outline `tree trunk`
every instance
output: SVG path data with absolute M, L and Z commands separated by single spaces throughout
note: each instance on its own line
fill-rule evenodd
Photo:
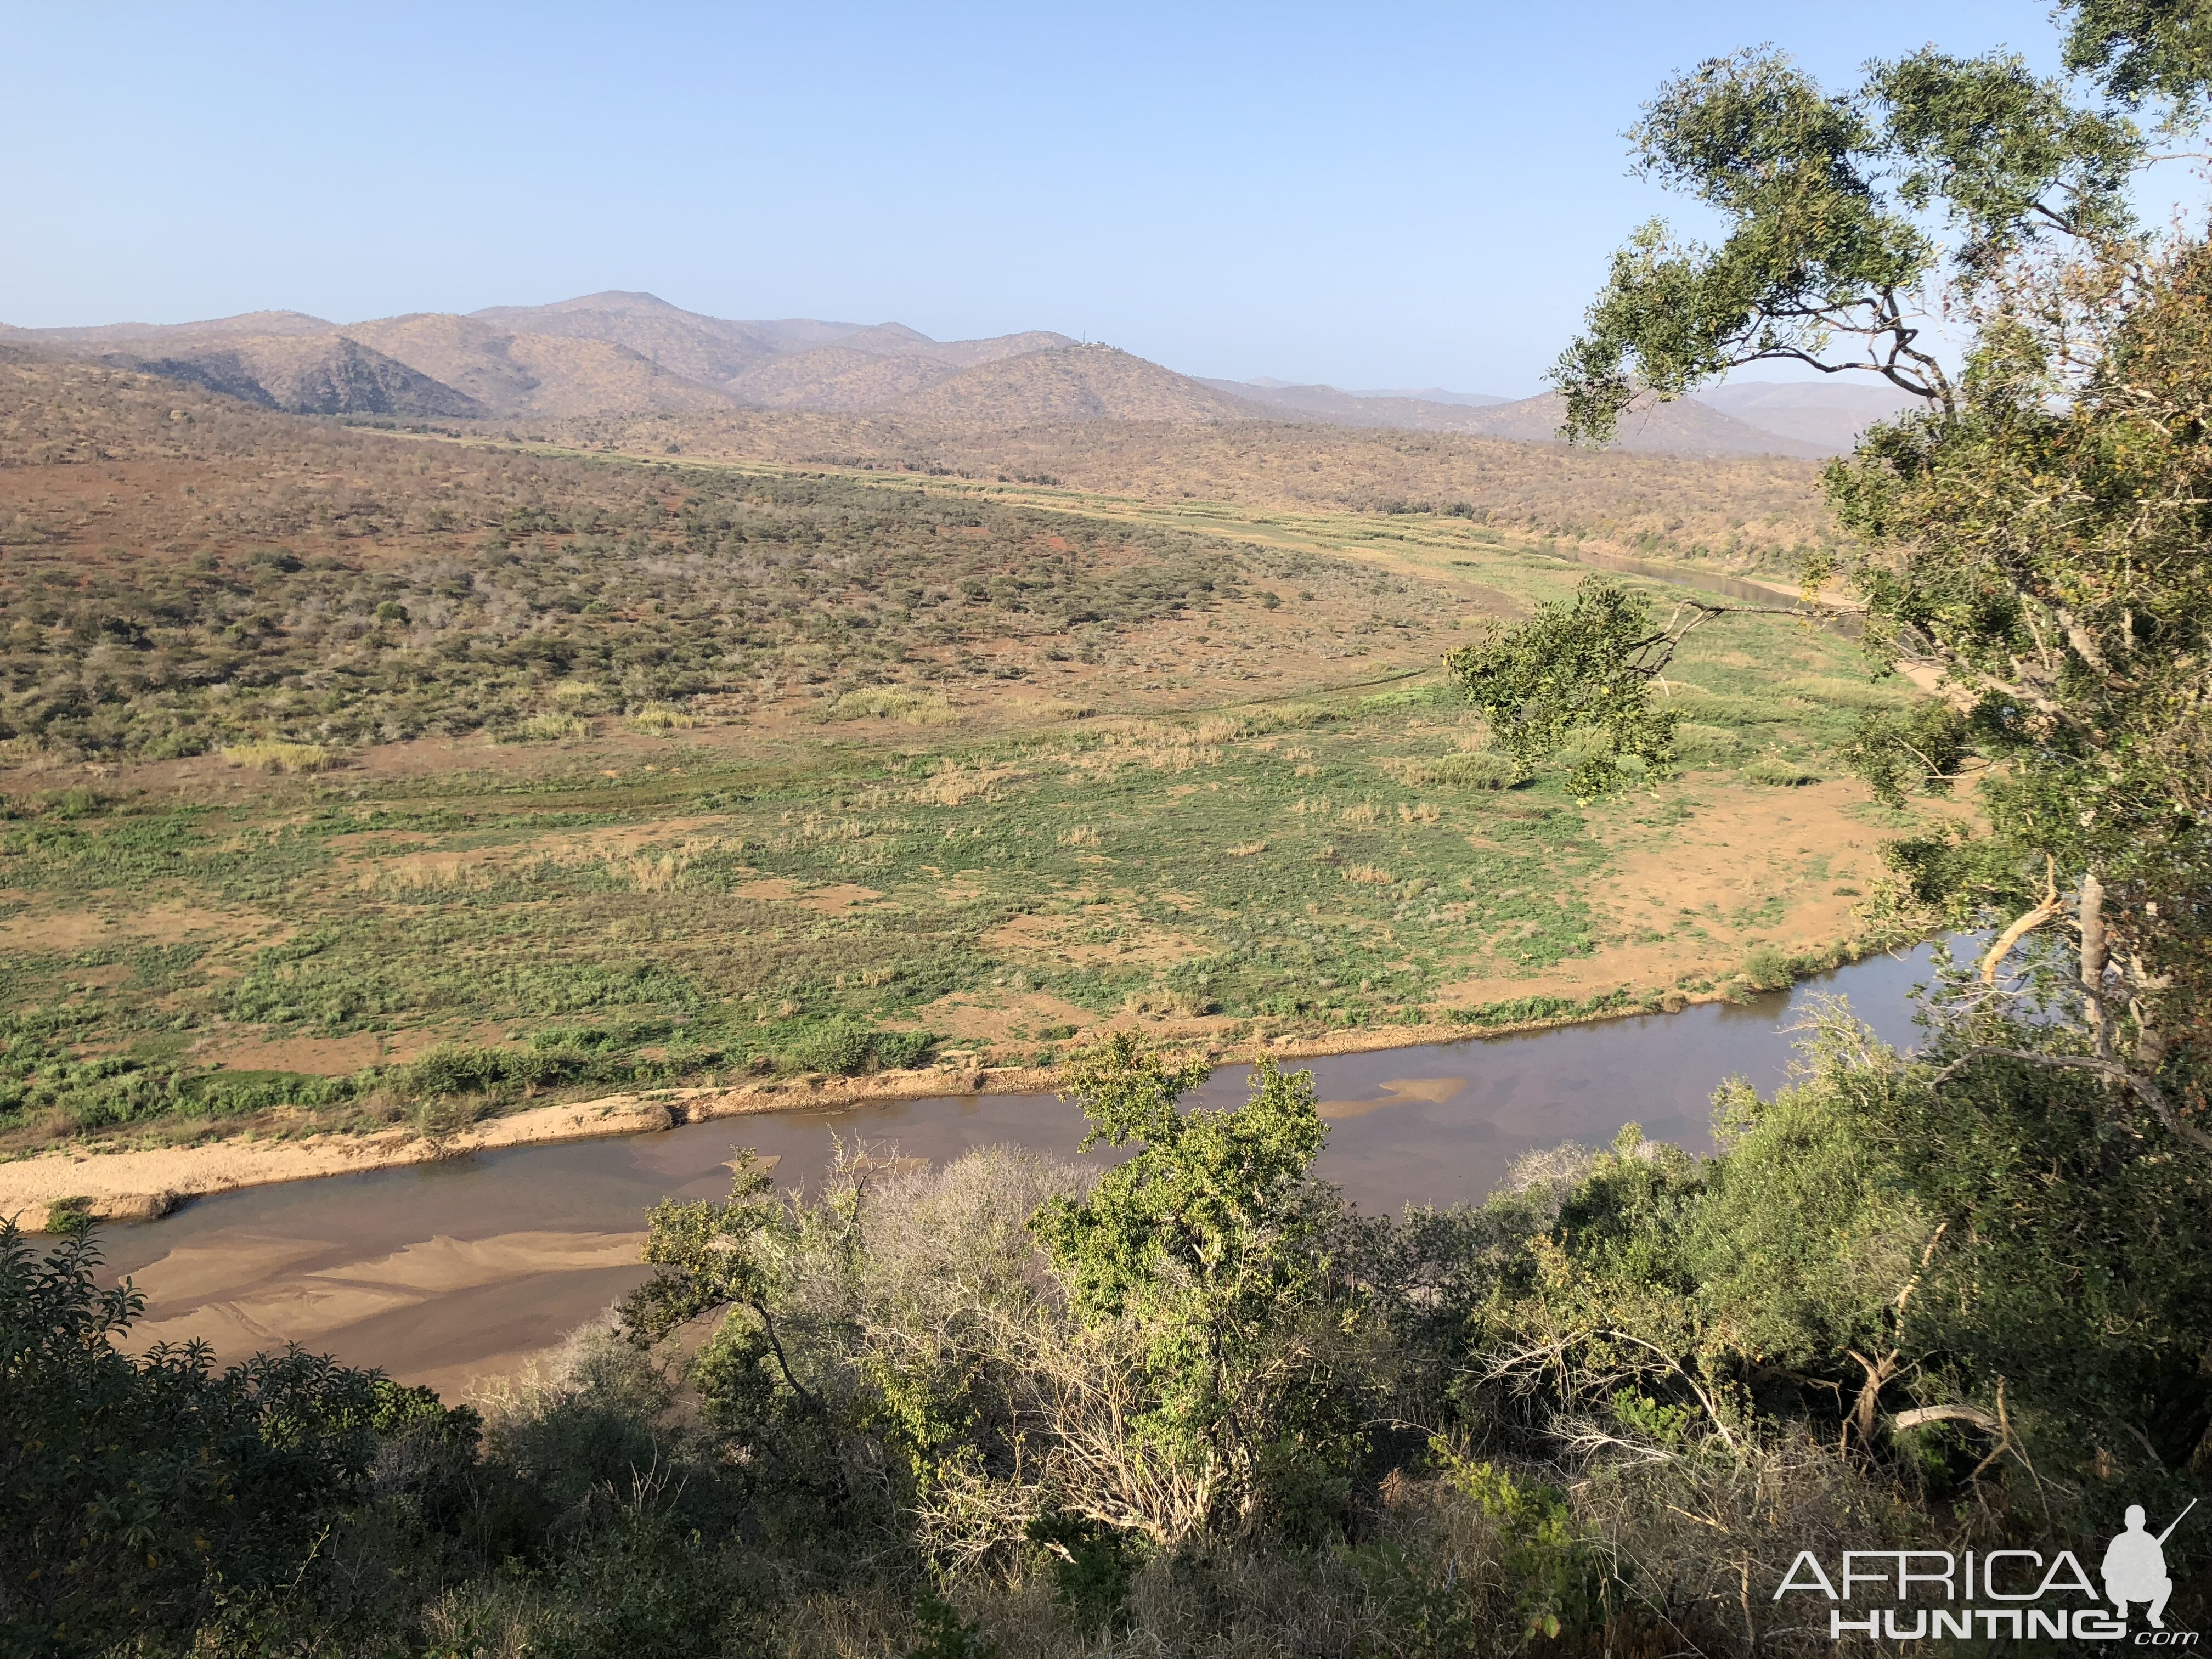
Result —
M 2112 1059 L 2110 1022 L 2106 1018 L 2101 997 L 2107 960 L 2107 950 L 2102 909 L 2105 889 L 2093 869 L 2083 876 L 2080 904 L 2080 975 L 2085 992 L 2085 1013 L 2095 1039 L 2096 1053 L 2100 1059 Z

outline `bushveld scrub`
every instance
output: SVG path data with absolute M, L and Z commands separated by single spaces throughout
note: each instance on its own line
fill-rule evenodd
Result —
M 664 1202 L 648 1218 L 648 1284 L 478 1414 L 294 1354 L 217 1376 L 190 1355 L 133 1360 L 97 1337 L 129 1323 L 130 1292 L 96 1292 L 81 1238 L 46 1262 L 0 1230 L 0 1422 L 27 1454 L 2 1467 L 0 1637 L 11 1653 L 259 1652 L 313 1640 L 323 1653 L 873 1654 L 1874 1653 L 1772 1595 L 1799 1551 L 2068 1547 L 2090 1560 L 2127 1502 L 2168 1516 L 2205 1487 L 2208 1194 L 2159 1142 L 2113 1179 L 2079 1079 L 2032 1069 L 1978 1081 L 1966 1119 L 1942 1092 L 1950 1042 L 1908 1063 L 1834 1018 L 1810 1040 L 1802 1080 L 1768 1100 L 1733 1086 L 1716 1099 L 1723 1152 L 1700 1159 L 1625 1131 L 1612 1148 L 1533 1154 L 1486 1204 L 1383 1218 L 1354 1213 L 1311 1170 L 1325 1136 L 1307 1076 L 1261 1065 L 1243 1106 L 1191 1109 L 1180 1097 L 1206 1075 L 1124 1035 L 1084 1056 L 1071 1076 L 1093 1134 L 1133 1154 L 1109 1170 L 1003 1147 L 918 1170 L 889 1147 L 848 1145 L 813 1196 L 782 1195 L 743 1157 L 726 1201 Z M 2202 1544 L 2176 1535 L 2170 1626 L 2203 1616 Z
M 1625 553 L 1791 574 L 1802 551 L 1832 545 L 1832 532 L 1815 504 L 1816 464 L 1767 456 L 1712 459 L 1587 451 L 1438 433 L 1262 422 L 1226 422 L 1200 427 L 1146 422 L 1090 422 L 1010 432 L 923 422 L 788 411 L 764 418 L 746 414 L 687 416 L 676 422 L 596 416 L 563 423 L 560 429 L 580 447 L 657 454 L 671 428 L 681 431 L 687 455 L 736 457 L 786 465 L 833 465 L 900 477 L 932 488 L 966 487 L 1042 499 L 1042 491 L 1009 486 L 1045 484 L 1059 500 L 1085 495 L 1177 508 L 1198 501 L 1209 514 L 1223 503 L 1354 520 L 1362 530 L 1387 537 L 1411 514 L 1448 521 L 1464 546 L 1546 538 Z M 1290 605 L 1296 587 L 1277 591 L 1277 603 Z M 917 447 L 933 459 L 915 465 Z
M 908 662 L 995 638 L 1114 629 L 1236 595 L 1244 564 L 1232 549 L 1185 534 L 1115 526 L 804 474 L 770 477 L 694 470 L 678 477 L 621 463 L 547 459 L 414 444 L 219 406 L 222 401 L 84 366 L 0 363 L 20 410 L 0 447 L 19 484 L 0 573 L 0 739 L 83 757 L 175 757 L 220 746 L 362 744 L 482 730 L 535 740 L 572 735 L 578 711 L 540 707 L 580 683 L 611 687 L 635 708 L 785 678 L 809 685 L 900 678 Z M 143 544 L 82 550 L 72 472 L 95 464 L 69 441 L 27 430 L 71 430 L 111 462 L 182 456 L 198 463 L 186 501 L 131 489 L 100 504 L 107 532 Z M 154 425 L 143 404 L 173 396 L 194 419 Z M 316 463 L 341 463 L 360 483 L 333 485 Z
M 1139 1016 L 1290 1032 L 1626 1006 L 1611 992 L 1488 991 L 1467 1007 L 1454 984 L 1545 973 L 1651 933 L 1589 903 L 1613 834 L 1516 764 L 1459 701 L 1425 684 L 1361 696 L 1356 684 L 1430 663 L 1465 619 L 1558 595 L 1571 573 L 1468 517 L 1356 520 L 1362 548 L 1444 535 L 1470 574 L 1372 567 L 1314 550 L 1304 528 L 1231 542 L 1206 527 L 1132 521 L 1115 501 L 1041 506 L 946 493 L 945 480 L 629 463 L 421 443 L 270 415 L 95 367 L 15 362 L 0 453 L 17 505 L 0 570 L 0 751 L 20 764 L 0 796 L 0 892 L 14 949 L 0 972 L 0 1145 L 20 1151 L 59 1136 L 265 1127 L 275 1107 L 303 1108 L 290 1127 L 391 1121 L 434 1099 L 403 1061 L 433 1046 L 481 1048 L 484 1111 L 568 1091 L 878 1068 L 946 1051 L 965 1067 L 1036 1056 L 1027 1030 Z M 1692 757 L 1723 783 L 1751 756 L 1820 773 L 1865 697 L 1848 643 L 1776 622 L 1746 650 L 1686 659 L 1671 689 L 1711 741 Z M 1722 980 L 1750 942 L 1729 939 L 1637 991 Z M 549 1032 L 597 1031 L 589 1065 L 527 1058 Z M 196 482 L 180 495 L 143 470 L 181 465 Z M 1828 951 L 1850 930 L 1832 915 L 1808 925 Z
M 493 1109 L 552 1093 L 791 1072 L 853 1073 L 910 1064 L 952 1042 L 944 1000 L 1045 997 L 1101 1020 L 1132 1002 L 1289 1032 L 1422 1018 L 1443 987 L 1474 972 L 1528 973 L 1583 957 L 1623 934 L 1577 890 L 1608 859 L 1586 817 L 1549 782 L 1524 787 L 1454 694 L 1425 688 L 1180 720 L 1095 720 L 936 747 L 835 750 L 810 766 L 694 759 L 682 777 L 559 775 L 535 783 L 331 781 L 299 804 L 171 807 L 59 793 L 18 799 L 0 826 L 0 871 L 30 907 L 190 916 L 199 931 L 174 944 L 26 945 L 0 977 L 0 1129 L 17 1143 L 169 1121 L 234 1121 L 289 1101 L 337 1121 L 426 1097 L 421 1075 L 356 1048 L 324 1067 L 258 1060 L 257 1033 L 313 1042 L 380 1037 L 411 1049 L 489 1026 L 510 1035 L 482 1052 L 483 1103 Z M 1682 687 L 1712 682 L 1710 732 L 1826 753 L 1848 738 L 1852 711 L 1796 693 L 1759 698 L 1721 688 L 1763 684 L 1759 671 L 1719 657 L 1681 666 Z M 1480 1024 L 1626 1006 L 1617 1000 L 1516 995 L 1444 1017 Z M 1771 645 L 1789 662 L 1845 660 L 1845 648 L 1774 624 Z M 1739 955 L 1717 945 L 1706 979 L 1733 972 Z

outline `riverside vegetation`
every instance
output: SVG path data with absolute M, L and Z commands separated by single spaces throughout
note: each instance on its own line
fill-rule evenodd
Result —
M 1239 1109 L 1182 1110 L 1176 1097 L 1201 1076 L 1123 1032 L 1078 1065 L 1072 1083 L 1099 1137 L 1136 1149 L 1109 1174 L 1004 1148 L 917 1173 L 880 1150 L 854 1146 L 812 1200 L 781 1197 L 742 1159 L 727 1202 L 665 1203 L 651 1216 L 651 1279 L 622 1310 L 498 1400 L 461 1407 L 294 1352 L 216 1373 L 204 1351 L 118 1352 L 131 1293 L 95 1290 L 88 1237 L 40 1257 L 0 1228 L 1 1419 L 9 1432 L 0 1639 L 24 1656 L 131 1652 L 491 1655 L 1828 1652 L 1825 1620 L 1769 1599 L 1798 1550 L 2067 1542 L 2088 1555 L 2126 1500 L 2169 1516 L 2199 1489 L 2208 1407 L 2203 1170 L 2112 1145 L 2096 1079 L 2014 1062 L 1953 1080 L 1948 1043 L 1909 1066 L 1836 1018 L 1812 1042 L 1805 1080 L 1771 1100 L 1723 1092 L 1723 1153 L 1702 1160 L 1638 1138 L 1533 1158 L 1485 1205 L 1383 1219 L 1353 1213 L 1310 1170 L 1325 1133 L 1306 1077 L 1263 1064 Z M 2170 1625 L 2186 1629 L 2204 1605 L 2178 1540 Z

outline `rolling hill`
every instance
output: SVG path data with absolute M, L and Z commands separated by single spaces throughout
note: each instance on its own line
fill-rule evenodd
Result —
M 605 411 L 698 410 L 726 406 L 727 398 L 715 388 L 693 380 L 625 344 L 590 336 L 507 332 L 469 317 L 423 313 L 346 326 L 343 336 L 371 346 L 478 400 L 493 417 L 561 416 Z
M 1349 393 L 1328 386 L 1209 380 L 1200 383 L 1245 405 L 1246 412 L 1291 420 L 1321 419 L 1332 424 L 1452 432 L 1531 441 L 1555 441 L 1565 407 L 1555 392 L 1515 401 L 1495 399 L 1442 403 L 1413 395 Z M 1834 452 L 1831 448 L 1727 414 L 1693 399 L 1663 404 L 1644 404 L 1624 421 L 1617 447 L 1632 451 L 1713 455 L 1767 453 L 1809 458 Z M 1445 394 L 1469 400 L 1477 394 Z
M 281 336 L 330 333 L 337 326 L 325 319 L 298 312 L 280 310 L 249 313 L 219 319 L 169 325 L 125 322 L 93 326 L 22 329 L 0 323 L 0 338 L 56 347 L 112 345 L 178 339 L 211 334 Z
M 774 325 L 737 322 L 687 311 L 647 294 L 611 292 L 544 306 L 492 307 L 470 313 L 466 320 L 489 329 L 516 335 L 593 340 L 622 347 L 669 372 L 701 385 L 717 386 L 793 346 L 792 342 L 773 331 Z
M 688 311 L 646 293 L 611 291 L 542 306 L 489 307 L 470 314 L 416 313 L 342 325 L 297 312 L 267 312 L 187 324 L 0 330 L 0 340 L 165 376 L 289 413 L 476 419 L 549 418 L 741 407 L 854 410 L 884 407 L 988 362 L 1073 346 L 1069 336 L 1035 330 L 994 338 L 941 342 L 896 322 L 868 325 L 805 319 L 741 322 Z
M 884 354 L 837 343 L 771 359 L 726 384 L 725 392 L 740 404 L 754 408 L 857 410 L 877 408 L 958 374 L 959 369 L 936 358 L 911 354 Z
M 1249 418 L 1253 410 L 1200 382 L 1109 345 L 1077 344 L 997 360 L 968 369 L 885 405 L 890 411 L 935 421 L 1006 428 L 1081 421 L 1207 422 Z
M 478 419 L 492 412 L 477 399 L 404 362 L 339 334 L 210 333 L 110 344 L 93 353 L 102 362 L 200 386 L 263 407 L 293 413 L 329 415 L 425 416 L 443 418 Z
M 864 325 L 813 319 L 735 320 L 690 311 L 644 292 L 611 290 L 543 305 L 491 307 L 464 315 L 430 312 L 342 325 L 297 312 L 262 312 L 197 323 L 0 331 L 0 340 L 165 376 L 289 413 L 505 422 L 751 410 L 895 416 L 998 429 L 1087 421 L 1200 422 L 1255 420 L 1442 432 L 1553 442 L 1561 410 L 1553 394 L 1515 401 L 1451 391 L 1348 392 L 1324 385 L 1194 379 L 1126 352 L 1044 330 L 944 342 L 896 322 Z M 1846 449 L 1861 427 L 1895 410 L 1899 396 L 1882 387 L 1745 384 L 1639 411 L 1625 424 L 1620 447 L 1638 452 L 1812 458 Z
M 1755 427 L 1692 398 L 1664 403 L 1642 399 L 1621 419 L 1616 447 L 1638 452 L 1727 455 L 1770 454 L 1817 459 L 1833 452 L 1826 447 Z M 1464 411 L 1450 429 L 1485 435 L 1525 441 L 1554 440 L 1565 415 L 1565 400 L 1554 392 L 1519 401 Z
M 1919 406 L 1920 400 L 1885 382 L 1868 378 L 1807 382 L 1740 382 L 1696 394 L 1696 400 L 1745 422 L 1836 454 L 1848 451 L 1866 426 Z

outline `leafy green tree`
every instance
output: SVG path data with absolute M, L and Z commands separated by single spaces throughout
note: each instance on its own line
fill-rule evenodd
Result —
M 1527 1234 L 1528 1265 L 1473 1314 L 1470 1376 L 1494 1387 L 1492 1411 L 1534 1396 L 1542 1432 L 1594 1446 L 1626 1442 L 1635 1455 L 1675 1456 L 1701 1444 L 1738 1460 L 1777 1422 L 1806 1425 L 1828 1443 L 1878 1456 L 1914 1437 L 1905 1472 L 1948 1497 L 2004 1463 L 2069 1492 L 2117 1480 L 2142 1498 L 2163 1493 L 2203 1455 L 2212 1422 L 2211 1170 L 2123 1153 L 2096 1109 L 2094 1078 L 2019 1061 L 1980 1065 L 1955 1088 L 1936 1088 L 1935 1068 L 1905 1066 L 1846 1018 L 1832 1015 L 1815 1034 L 1802 1079 L 1766 1100 L 1739 1084 L 1721 1095 L 1722 1156 L 1700 1161 L 1626 1133 Z
M 2073 0 L 2060 10 L 2075 15 L 2064 52 L 2067 69 L 2095 76 L 2117 98 L 2128 104 L 2161 103 L 2170 107 L 2175 125 L 2185 125 L 2201 108 L 2208 86 L 2212 86 L 2212 19 L 2195 0 Z
M 31 1656 L 101 1654 L 126 1641 L 150 1652 L 182 1650 L 210 1620 L 298 1588 L 348 1514 L 366 1501 L 381 1442 L 426 1419 L 474 1457 L 475 1413 L 439 1408 L 434 1396 L 293 1348 L 217 1371 L 204 1345 L 161 1346 L 137 1358 L 116 1345 L 143 1304 L 130 1285 L 99 1288 L 97 1245 L 82 1233 L 43 1255 L 9 1222 L 0 1224 L 0 1652 Z
M 2212 1056 L 2206 917 L 2212 897 L 2212 574 L 2206 414 L 2212 411 L 2212 252 L 2195 237 L 2150 238 L 2131 222 L 2128 189 L 2154 158 L 2132 106 L 2163 100 L 2168 126 L 2196 118 L 2203 32 L 2191 6 L 2088 3 L 2075 19 L 2069 61 L 2104 76 L 2101 99 L 2002 54 L 1960 59 L 1933 50 L 1871 66 L 1860 87 L 1832 94 L 1771 51 L 1712 60 L 1664 87 L 1632 135 L 1644 173 L 1705 204 L 1727 228 L 1716 246 L 1677 242 L 1655 223 L 1632 237 L 1557 370 L 1571 437 L 1604 440 L 1635 397 L 1676 398 L 1743 363 L 1778 360 L 1880 376 L 1920 398 L 1922 411 L 1873 428 L 1825 481 L 1857 551 L 1844 570 L 1818 562 L 1806 572 L 1811 610 L 1859 618 L 1877 672 L 1908 672 L 1937 696 L 1909 713 L 1869 717 L 1853 759 L 1885 799 L 1978 780 L 1989 831 L 1892 844 L 1894 896 L 1918 921 L 1991 928 L 1979 989 L 1949 999 L 1953 1059 L 2021 1059 L 2103 1079 L 2106 1114 L 2124 1133 L 2211 1151 L 2203 1070 Z M 1577 599 L 1455 655 L 1451 663 L 1525 764 L 1573 738 L 1589 755 L 1574 781 L 1582 793 L 1617 785 L 1625 756 L 1663 768 L 1673 753 L 1659 679 L 1688 633 L 1741 607 L 1690 600 L 1662 622 L 1613 583 L 1594 580 Z M 2023 1014 L 2000 975 L 2021 950 L 2031 994 L 2075 1016 L 2057 1026 Z M 1966 325 L 1964 355 L 1952 368 L 1923 336 L 1938 307 Z M 1829 597 L 1838 576 L 1856 592 L 1848 605 Z
M 1121 1031 L 1071 1065 L 1071 1091 L 1093 1125 L 1082 1146 L 1139 1145 L 1137 1154 L 1105 1174 L 1086 1196 L 1048 1200 L 1030 1224 L 1066 1285 L 1078 1318 L 1133 1333 L 1149 1397 L 1137 1426 L 1148 1444 L 1219 1493 L 1243 1525 L 1267 1517 L 1307 1526 L 1341 1498 L 1343 1480 L 1363 1442 L 1365 1376 L 1352 1341 L 1362 1330 L 1359 1298 L 1334 1272 L 1340 1201 L 1310 1171 L 1325 1139 L 1309 1073 L 1285 1073 L 1264 1056 L 1254 1067 L 1249 1100 L 1233 1110 L 1181 1107 L 1179 1098 L 1207 1078 L 1203 1066 L 1171 1066 L 1135 1033 Z
M 2142 136 L 2125 116 L 2075 106 L 2062 84 L 2035 77 L 2014 55 L 1958 59 L 1931 49 L 1872 68 L 1859 88 L 1832 94 L 1771 48 L 1711 60 L 1664 87 L 1630 135 L 1640 174 L 1695 198 L 1721 218 L 1729 234 L 1717 247 L 1676 241 L 1658 220 L 1643 226 L 1618 255 L 1583 334 L 1563 355 L 1554 377 L 1567 398 L 1571 435 L 1604 439 L 1637 396 L 1678 397 L 1746 362 L 1777 360 L 1872 374 L 1948 410 L 1959 390 L 1927 342 L 1920 301 L 1932 284 L 1973 296 L 1998 276 L 2012 257 L 2062 237 L 2109 242 L 2130 229 L 2124 187 L 2146 152 Z
M 724 1316 L 701 1350 L 692 1374 L 711 1421 L 742 1467 L 752 1492 L 810 1515 L 842 1516 L 850 1498 L 842 1457 L 843 1443 L 866 1427 L 867 1411 L 853 1404 L 848 1384 L 850 1333 L 817 1330 L 822 1310 L 794 1293 L 793 1262 L 826 1268 L 837 1285 L 828 1302 L 831 1323 L 854 1307 L 863 1263 L 857 1182 L 843 1182 L 814 1207 L 787 1205 L 750 1152 L 738 1158 L 727 1202 L 664 1200 L 650 1212 L 644 1258 L 657 1272 L 622 1304 L 623 1323 L 635 1341 L 648 1346 L 711 1312 Z
M 1679 713 L 1651 701 L 1648 684 L 1679 642 L 1683 608 L 1664 623 L 1655 623 L 1647 600 L 1613 585 L 1592 582 L 1567 604 L 1544 604 L 1528 623 L 1449 655 L 1446 660 L 1489 718 L 1516 764 L 1528 769 L 1583 731 L 1597 737 L 1569 781 L 1577 796 L 1594 797 L 1619 786 L 1623 777 L 1622 759 L 1633 758 L 1655 775 L 1672 769 Z M 1687 611 L 1710 616 L 1715 609 L 1688 602 Z

